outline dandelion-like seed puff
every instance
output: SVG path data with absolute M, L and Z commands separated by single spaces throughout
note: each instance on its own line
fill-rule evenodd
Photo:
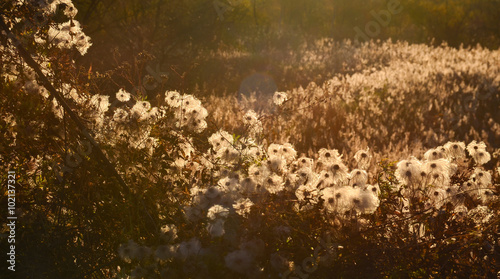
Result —
M 275 92 L 274 96 L 273 97 L 273 103 L 278 106 L 281 106 L 284 102 L 288 100 L 288 95 L 284 92 Z
M 127 102 L 129 101 L 131 97 L 130 93 L 129 93 L 122 89 L 121 89 L 116 93 L 116 97 L 118 101 L 123 102 Z

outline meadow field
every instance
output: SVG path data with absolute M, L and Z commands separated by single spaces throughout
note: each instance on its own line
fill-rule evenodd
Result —
M 184 48 L 172 60 L 190 57 L 190 62 L 164 69 L 157 53 L 142 51 L 133 56 L 110 48 L 108 40 L 94 40 L 80 20 L 93 19 L 89 11 L 82 18 L 78 11 L 101 1 L 14 1 L 2 5 L 0 33 L 0 179 L 2 187 L 0 248 L 5 258 L 1 267 L 7 278 L 472 278 L 500 278 L 500 48 L 471 43 L 459 45 L 391 39 L 395 28 L 384 31 L 388 38 L 363 41 L 323 36 L 278 48 L 279 39 L 257 51 L 242 46 L 253 39 L 246 33 L 233 44 L 217 43 L 215 48 Z M 215 4 L 218 20 L 247 10 Z M 264 17 L 258 17 L 254 1 L 234 0 L 249 9 L 250 20 L 262 24 Z M 116 65 L 100 64 L 115 59 Z

